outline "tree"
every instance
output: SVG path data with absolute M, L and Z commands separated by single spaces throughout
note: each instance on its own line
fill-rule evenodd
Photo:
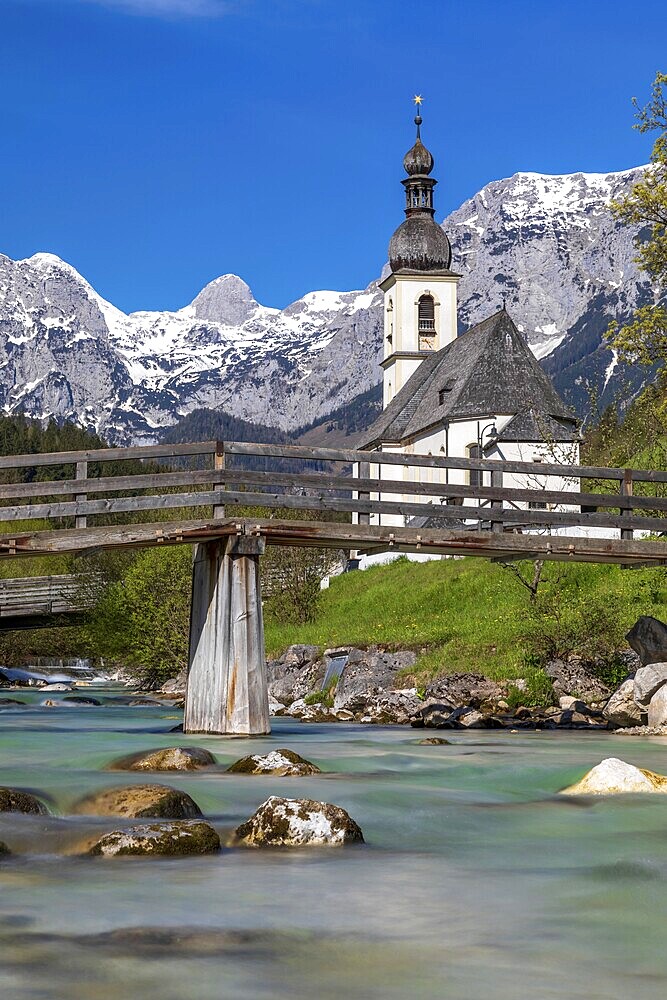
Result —
M 86 626 L 87 639 L 92 650 L 112 661 L 132 668 L 144 686 L 155 688 L 187 666 L 192 556 L 191 546 L 183 546 L 146 549 L 133 556 L 129 566 L 117 559 L 104 566 L 105 577 L 95 606 Z
M 620 328 L 617 323 L 612 323 L 608 331 L 608 338 L 624 359 L 647 364 L 667 361 L 667 309 L 665 301 L 667 284 L 667 74 L 658 72 L 653 83 L 651 100 L 642 108 L 633 97 L 637 121 L 634 127 L 642 133 L 654 131 L 659 132 L 653 147 L 650 165 L 641 180 L 636 183 L 625 197 L 611 205 L 617 218 L 630 224 L 643 226 L 637 239 L 638 253 L 635 259 L 642 270 L 651 278 L 654 288 L 654 301 L 639 308 L 634 315 L 632 322 Z

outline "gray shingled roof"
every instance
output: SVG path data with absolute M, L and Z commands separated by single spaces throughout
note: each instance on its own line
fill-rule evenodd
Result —
M 425 359 L 364 435 L 359 447 L 370 448 L 384 442 L 394 443 L 413 438 L 449 420 L 462 419 L 505 413 L 523 414 L 529 411 L 567 422 L 573 422 L 574 418 L 539 365 L 528 345 L 505 310 L 500 310 Z M 543 440 L 545 435 L 541 434 L 530 440 Z
M 574 418 L 564 419 L 557 419 L 546 413 L 537 411 L 531 408 L 517 414 L 504 427 L 496 440 L 500 442 L 533 442 L 546 440 L 557 442 L 572 441 L 577 439 L 578 435 L 577 423 Z

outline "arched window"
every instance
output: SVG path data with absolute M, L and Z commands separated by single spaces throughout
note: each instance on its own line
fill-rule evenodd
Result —
M 419 299 L 418 308 L 418 326 L 419 332 L 427 334 L 435 332 L 435 304 L 432 295 L 425 294 Z
M 470 486 L 477 487 L 481 487 L 483 484 L 483 471 L 475 469 L 470 469 L 468 475 L 468 481 Z M 468 459 L 476 459 L 482 457 L 482 449 L 478 443 L 468 445 L 467 450 Z

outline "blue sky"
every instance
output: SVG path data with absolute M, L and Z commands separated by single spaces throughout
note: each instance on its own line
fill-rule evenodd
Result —
M 436 157 L 437 215 L 440 219 L 487 182 L 523 169 L 552 173 L 620 170 L 648 160 L 652 140 L 633 131 L 632 95 L 646 99 L 656 69 L 665 70 L 665 0 L 488 0 L 134 0 L 0 0 L 0 154 L 1 158 L 0 251 L 18 259 L 44 249 L 68 259 L 108 298 L 125 310 L 181 307 L 215 276 L 231 271 L 241 275 L 265 305 L 283 306 L 312 289 L 363 287 L 381 271 L 390 234 L 402 218 L 401 158 L 413 139 L 411 95 L 424 94 L 424 139 Z

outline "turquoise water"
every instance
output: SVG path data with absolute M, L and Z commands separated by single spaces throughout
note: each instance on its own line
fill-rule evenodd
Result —
M 15 854 L 0 863 L 0 996 L 5 1000 L 125 1000 L 194 1000 L 294 998 L 506 1000 L 657 999 L 667 990 L 667 955 L 664 944 L 667 909 L 667 796 L 568 800 L 554 794 L 608 755 L 667 774 L 667 741 L 599 733 L 451 733 L 452 746 L 417 746 L 421 733 L 408 728 L 305 724 L 275 719 L 274 736 L 260 739 L 189 738 L 167 732 L 179 721 L 180 713 L 164 708 L 93 707 L 39 708 L 43 695 L 15 693 L 35 706 L 0 709 L 0 782 L 45 794 L 55 816 L 36 817 L 0 814 L 0 836 Z M 73 801 L 96 788 L 147 780 L 147 775 L 104 772 L 107 762 L 134 750 L 193 743 L 210 749 L 224 767 L 244 754 L 286 745 L 319 764 L 327 773 L 307 778 L 279 779 L 226 774 L 222 768 L 190 774 L 163 774 L 150 778 L 190 792 L 223 837 L 272 793 L 328 800 L 346 808 L 363 829 L 367 845 L 343 850 L 272 851 L 226 850 L 219 855 L 195 859 L 88 859 L 71 852 L 92 833 L 120 826 L 116 820 L 68 816 Z

